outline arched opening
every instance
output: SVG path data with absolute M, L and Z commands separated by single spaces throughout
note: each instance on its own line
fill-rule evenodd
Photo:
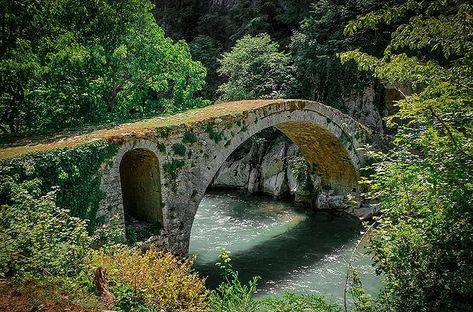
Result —
M 127 238 L 132 240 L 139 239 L 139 230 L 151 233 L 162 227 L 163 221 L 161 198 L 161 187 L 159 165 L 158 157 L 150 150 L 140 148 L 131 150 L 124 155 L 120 164 L 120 175 L 122 195 L 125 217 L 125 221 L 127 228 Z
M 334 296 L 342 292 L 338 285 L 343 285 L 346 257 L 350 255 L 353 246 L 360 236 L 360 221 L 343 214 L 334 214 L 307 209 L 301 209 L 301 205 L 295 205 L 294 200 L 315 208 L 332 209 L 344 208 L 347 199 L 344 192 L 351 192 L 358 176 L 345 147 L 335 135 L 313 122 L 291 121 L 277 124 L 251 137 L 230 154 L 215 175 L 198 209 L 191 231 L 190 253 L 197 255 L 196 269 L 207 277 L 208 287 L 215 287 L 221 280 L 215 268 L 218 254 L 223 247 L 232 252 L 233 267 L 239 271 L 240 278 L 247 281 L 253 276 L 260 276 L 259 292 L 272 293 L 285 290 L 306 291 Z M 367 257 L 362 260 L 363 270 L 371 270 L 371 260 Z

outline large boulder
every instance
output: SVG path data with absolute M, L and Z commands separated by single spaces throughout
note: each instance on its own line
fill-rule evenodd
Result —
M 264 157 L 261 163 L 261 190 L 265 193 L 275 196 L 279 196 L 287 191 L 286 166 L 286 156 L 287 146 L 286 142 L 282 140 L 277 140 L 274 144 L 269 150 Z
M 313 199 L 316 198 L 321 184 L 321 178 L 315 173 L 311 173 L 308 165 L 297 146 L 292 144 L 288 147 L 287 158 L 287 172 L 286 170 L 289 191 L 291 195 L 294 195 L 294 200 L 297 202 L 312 204 Z
M 249 180 L 251 167 L 249 163 L 242 159 L 242 160 L 230 162 L 226 161 L 219 170 L 214 179 L 212 186 L 215 187 L 235 187 L 242 188 L 247 186 Z

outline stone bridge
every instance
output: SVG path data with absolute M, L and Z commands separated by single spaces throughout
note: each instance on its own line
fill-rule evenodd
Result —
M 218 104 L 167 117 L 160 117 L 120 126 L 115 128 L 100 130 L 75 138 L 74 144 L 66 140 L 64 144 L 68 146 L 98 139 L 107 139 L 110 143 L 119 145 L 117 154 L 102 166 L 102 181 L 101 188 L 105 195 L 97 216 L 110 220 L 116 215 L 123 229 L 126 212 L 146 221 L 160 224 L 162 229 L 156 241 L 159 245 L 177 253 L 187 253 L 193 220 L 200 202 L 217 171 L 233 151 L 249 138 L 266 128 L 276 127 L 298 146 L 311 167 L 322 178 L 322 183 L 342 193 L 358 192 L 359 169 L 363 164 L 362 144 L 368 137 L 369 131 L 350 117 L 335 109 L 316 102 L 300 100 L 257 100 Z

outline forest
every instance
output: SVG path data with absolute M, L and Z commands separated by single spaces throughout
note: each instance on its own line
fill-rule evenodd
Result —
M 384 311 L 473 311 L 473 2 L 466 0 L 87 0 L 0 0 L 0 307 L 2 311 L 325 311 L 379 312 Z M 258 298 L 259 276 L 246 281 L 233 266 L 230 251 L 222 250 L 216 265 L 224 281 L 215 289 L 207 288 L 205 278 L 193 269 L 194 259 L 130 241 L 95 217 L 102 196 L 98 171 L 116 150 L 116 146 L 97 141 L 83 146 L 13 159 L 2 158 L 2 150 L 53 140 L 156 117 L 164 117 L 225 102 L 254 99 L 300 99 L 316 101 L 337 109 L 363 124 L 378 137 L 363 148 L 369 157 L 361 173 L 362 199 L 378 207 L 378 213 L 364 223 L 368 253 L 383 284 L 376 296 L 366 290 L 355 266 L 348 262 L 344 305 L 319 295 L 306 295 L 295 292 Z

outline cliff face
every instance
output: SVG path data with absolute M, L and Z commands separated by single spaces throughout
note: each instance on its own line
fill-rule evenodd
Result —
M 239 1 L 240 0 L 209 0 L 209 5 L 211 9 L 220 9 L 224 8 L 227 9 L 232 7 L 236 5 Z
M 344 111 L 349 115 L 364 125 L 375 131 L 380 133 L 384 132 L 384 128 L 382 116 L 385 112 L 380 111 L 376 104 L 380 100 L 378 99 L 379 93 L 375 88 L 374 83 L 371 83 L 364 88 L 362 92 L 353 93 L 345 99 L 345 107 Z
M 315 209 L 326 209 L 347 210 L 352 213 L 356 210 L 356 214 L 363 219 L 371 217 L 375 211 L 368 207 L 361 207 L 361 203 L 356 203 L 349 201 L 353 194 L 338 193 L 322 184 L 320 178 L 316 173 L 312 172 L 297 146 L 291 142 L 283 134 L 273 133 L 269 138 L 260 137 L 244 144 L 231 155 L 218 171 L 211 184 L 211 188 L 236 188 L 245 190 L 250 193 L 262 193 L 278 197 L 292 197 L 296 203 L 300 203 Z

